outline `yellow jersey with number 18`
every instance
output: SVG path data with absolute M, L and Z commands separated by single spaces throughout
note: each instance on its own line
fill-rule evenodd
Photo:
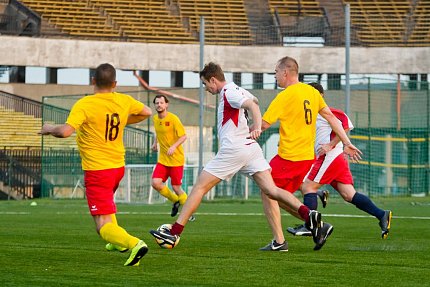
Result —
M 292 161 L 297 161 L 310 160 L 314 158 L 314 145 L 316 134 L 316 119 L 320 110 L 327 106 L 323 98 L 319 92 L 310 85 L 302 83 L 298 83 L 288 87 L 279 93 L 271 103 L 263 116 L 263 120 L 270 124 L 272 124 L 279 120 L 280 126 L 279 128 L 280 138 L 278 150 L 278 155 L 284 159 Z
M 144 107 L 144 104 L 125 94 L 113 92 L 111 93 L 102 93 L 86 96 L 76 102 L 71 111 L 66 122 L 76 130 L 77 135 L 76 139 L 82 161 L 82 170 L 101 170 L 121 167 L 125 165 L 125 150 L 123 142 L 123 135 L 129 114 L 139 114 Z

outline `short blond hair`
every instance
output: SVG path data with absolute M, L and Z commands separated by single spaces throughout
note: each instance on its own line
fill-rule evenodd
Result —
M 282 58 L 278 61 L 278 65 L 277 66 L 281 69 L 285 69 L 291 72 L 295 72 L 297 75 L 299 72 L 299 66 L 297 62 L 294 58 L 287 56 Z

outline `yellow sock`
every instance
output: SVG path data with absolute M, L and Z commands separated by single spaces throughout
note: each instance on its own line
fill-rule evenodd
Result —
M 188 196 L 187 195 L 184 191 L 183 193 L 178 196 L 178 199 L 181 205 L 184 205 L 186 201 Z
M 139 239 L 127 233 L 126 230 L 121 227 L 110 222 L 111 223 L 106 223 L 100 230 L 100 236 L 106 241 L 113 244 L 130 249 L 132 249 L 139 241 Z
M 167 187 L 167 185 L 165 185 L 162 190 L 159 191 L 159 193 L 173 203 L 178 201 L 178 196 Z

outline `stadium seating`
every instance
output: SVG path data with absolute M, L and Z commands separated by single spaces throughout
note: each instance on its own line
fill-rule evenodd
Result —
M 178 0 L 180 16 L 183 22 L 190 27 L 191 32 L 198 33 L 200 29 L 200 17 L 203 16 L 205 20 L 205 33 L 206 43 L 222 45 L 224 44 L 233 45 L 238 45 L 244 43 L 248 43 L 252 42 L 252 37 L 246 12 L 244 6 L 243 0 L 230 0 L 218 1 L 212 0 L 208 1 L 188 0 Z
M 430 11 L 430 1 L 418 1 L 416 8 L 415 6 L 414 15 L 415 27 L 408 40 L 411 45 L 418 46 L 427 46 L 430 41 L 430 23 L 429 19 Z
M 357 33 L 358 38 L 363 45 L 370 46 L 385 46 L 389 45 L 406 46 L 421 46 L 426 40 L 427 46 L 430 39 L 429 29 L 430 25 L 426 16 L 430 11 L 430 3 L 427 1 L 417 1 L 416 7 L 409 0 L 360 0 L 356 1 L 348 0 L 344 0 L 344 3 L 350 3 L 352 30 Z
M 109 24 L 108 17 L 102 14 L 100 10 L 89 6 L 88 1 L 82 0 L 69 1 L 63 0 L 57 0 L 53 1 L 47 0 L 23 0 L 22 2 L 27 6 L 41 15 L 42 19 L 46 20 L 55 27 L 70 35 L 86 38 L 87 37 L 120 37 L 120 32 L 118 28 L 113 27 L 113 25 Z
M 38 13 L 52 24 L 70 35 L 83 37 L 87 36 L 116 38 L 131 41 L 173 43 L 197 43 L 199 39 L 198 34 L 200 23 L 200 16 L 205 16 L 207 43 L 218 44 L 234 44 L 249 43 L 252 38 L 244 6 L 243 0 L 206 1 L 188 0 L 178 0 L 169 5 L 162 0 L 139 1 L 135 0 L 77 0 L 73 1 L 59 0 L 52 1 L 46 0 L 22 0 L 23 3 Z
M 41 137 L 38 133 L 40 131 L 42 123 L 42 119 L 27 115 L 21 112 L 17 112 L 11 109 L 7 109 L 0 106 L 0 118 L 2 119 L 0 122 L 0 148 L 16 149 L 29 148 L 36 148 L 40 149 L 42 144 Z M 54 149 L 75 148 L 77 147 L 74 133 L 71 137 L 64 139 L 59 139 L 52 137 L 45 137 L 43 143 L 45 147 Z
M 105 12 L 120 28 L 124 36 L 133 41 L 153 42 L 174 43 L 187 43 L 196 42 L 196 38 L 191 35 L 183 26 L 179 16 L 171 14 L 168 8 L 163 1 L 135 1 L 137 0 L 123 1 L 91 0 L 90 2 L 96 6 L 102 8 Z
M 306 1 L 300 0 L 301 1 L 293 0 L 268 0 L 272 13 L 276 10 L 279 16 L 322 16 L 322 11 L 318 0 L 304 0 Z
M 205 17 L 205 38 L 207 44 L 230 45 L 247 45 L 257 43 L 257 36 L 248 19 L 251 15 L 245 8 L 244 0 L 201 1 L 197 0 L 151 0 L 145 1 L 135 0 L 21 0 L 25 5 L 38 13 L 55 28 L 59 28 L 64 35 L 88 39 L 97 38 L 126 41 L 165 43 L 199 43 L 200 15 Z M 371 46 L 428 46 L 430 42 L 430 24 L 428 20 L 430 11 L 430 1 L 388 0 L 348 0 L 336 1 L 337 4 L 321 0 L 266 0 L 272 15 L 276 12 L 284 21 L 280 24 L 293 26 L 299 22 L 299 18 L 317 19 L 327 17 L 324 8 L 328 5 L 341 5 L 349 3 L 351 8 L 352 37 L 358 45 Z M 309 20 L 300 23 L 307 25 L 315 24 Z M 300 28 L 296 34 L 307 30 Z M 328 19 L 330 24 L 337 19 Z

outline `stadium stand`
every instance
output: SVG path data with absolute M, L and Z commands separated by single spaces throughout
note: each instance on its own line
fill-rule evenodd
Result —
M 206 42 L 209 44 L 216 44 L 221 45 L 225 44 L 234 45 L 238 45 L 242 43 L 248 43 L 252 42 L 252 37 L 246 12 L 242 0 L 230 0 L 218 1 L 212 0 L 208 1 L 188 0 L 178 0 L 180 14 L 182 19 L 186 26 L 188 26 L 193 34 L 198 34 L 200 23 L 200 16 L 204 16 L 205 20 L 205 32 Z
M 344 0 L 344 3 L 349 3 L 351 8 L 351 16 L 352 30 L 356 32 L 361 44 L 367 46 L 385 46 L 389 45 L 404 46 L 428 46 L 430 38 L 429 29 L 428 14 L 430 11 L 430 3 L 426 1 L 390 0 L 362 0 L 354 1 Z
M 36 145 L 40 148 L 40 136 L 37 136 L 37 133 L 41 126 L 41 119 L 37 119 L 29 115 L 25 115 L 21 112 L 16 112 L 13 110 L 0 107 L 0 117 L 3 119 L 0 123 L 0 142 L 3 147 L 12 148 L 19 148 L 32 146 Z
M 252 38 L 244 5 L 243 0 L 211 1 L 207 2 L 191 0 L 166 1 L 158 0 L 143 1 L 131 0 L 127 1 L 119 0 L 77 0 L 73 1 L 59 0 L 54 1 L 44 0 L 22 0 L 24 4 L 41 15 L 42 19 L 69 35 L 83 38 L 88 37 L 109 38 L 129 41 L 142 42 L 171 43 L 198 43 L 198 36 L 200 16 L 205 16 L 206 22 L 206 35 L 207 43 L 214 44 L 224 44 L 237 45 L 245 42 L 249 43 Z
M 415 7 L 414 14 L 411 20 L 415 25 L 415 29 L 410 33 L 410 37 L 408 38 L 408 42 L 415 46 L 427 46 L 430 41 L 430 23 L 429 19 L 430 9 L 430 1 L 419 1 Z
M 24 5 L 16 0 L 0 0 L 0 34 L 12 35 L 29 36 L 38 36 L 40 28 L 41 20 L 39 16 Z
M 18 112 L 12 109 L 8 109 L 4 107 L 0 106 L 0 117 L 2 120 L 0 123 L 0 138 L 1 148 L 4 149 L 41 148 L 42 143 L 41 136 L 37 134 L 41 130 L 42 118 L 36 118 L 31 115 L 27 115 L 22 112 Z M 48 148 L 76 148 L 75 135 L 61 141 L 52 137 L 46 137 L 43 144 Z
M 323 14 L 318 0 L 296 1 L 298 0 L 268 0 L 270 7 L 271 7 L 272 13 L 276 10 L 279 15 L 284 16 L 322 16 Z
M 73 36 L 77 36 L 83 38 L 89 37 L 112 38 L 120 38 L 120 30 L 113 25 L 107 16 L 103 14 L 99 8 L 90 6 L 88 5 L 88 1 L 82 0 L 69 1 L 63 0 L 50 1 L 48 0 L 23 0 L 22 2 L 30 8 L 41 15 L 42 19 L 46 21 L 56 28 L 59 28 L 63 32 Z
M 282 37 L 319 37 L 324 38 L 324 30 L 327 25 L 328 27 L 327 19 L 323 9 L 317 0 L 296 1 L 294 0 L 268 0 L 271 12 L 275 21 L 276 25 L 278 25 Z
M 50 190 L 52 185 L 46 179 L 41 178 L 42 166 L 42 154 L 48 158 L 55 157 L 63 162 L 65 166 L 73 166 L 77 169 L 80 169 L 78 155 L 76 154 L 77 146 L 74 133 L 70 138 L 64 139 L 60 139 L 53 137 L 46 137 L 42 138 L 38 133 L 40 131 L 42 123 L 42 104 L 36 101 L 2 91 L 0 92 L 0 199 L 20 199 L 40 197 L 41 195 L 42 182 L 45 187 Z M 60 171 L 56 165 L 53 169 L 60 173 Z M 50 167 L 49 162 L 44 164 Z M 51 121 L 45 121 L 48 123 L 54 123 Z M 47 191 L 50 195 L 52 191 Z
M 54 33 L 56 27 L 62 35 L 87 39 L 106 39 L 124 41 L 176 44 L 198 43 L 199 39 L 200 16 L 205 16 L 205 39 L 207 44 L 222 45 L 242 45 L 279 44 L 278 31 L 273 27 L 277 27 L 283 36 L 324 36 L 326 45 L 342 45 L 344 41 L 342 37 L 343 13 L 344 5 L 349 2 L 351 9 L 352 45 L 377 46 L 391 45 L 400 46 L 428 46 L 430 41 L 428 16 L 430 12 L 430 1 L 388 0 L 340 0 L 336 1 L 324 0 L 266 0 L 258 1 L 226 0 L 221 1 L 175 0 L 151 0 L 147 1 L 131 0 L 21 0 L 24 4 L 42 16 L 42 30 Z M 256 18 L 257 13 L 246 8 L 254 5 L 269 8 L 261 10 L 269 17 L 258 16 L 266 26 L 270 17 L 274 19 L 272 28 L 263 28 L 265 34 L 272 33 L 262 41 L 259 29 L 254 28 L 260 26 Z
M 137 0 L 125 1 L 90 0 L 95 7 L 100 7 L 120 28 L 124 36 L 132 41 L 143 42 L 183 43 L 187 43 L 196 42 L 196 38 L 192 36 L 183 26 L 180 17 L 171 13 L 169 8 L 165 5 L 164 1 L 155 0 L 147 1 L 135 1 Z

